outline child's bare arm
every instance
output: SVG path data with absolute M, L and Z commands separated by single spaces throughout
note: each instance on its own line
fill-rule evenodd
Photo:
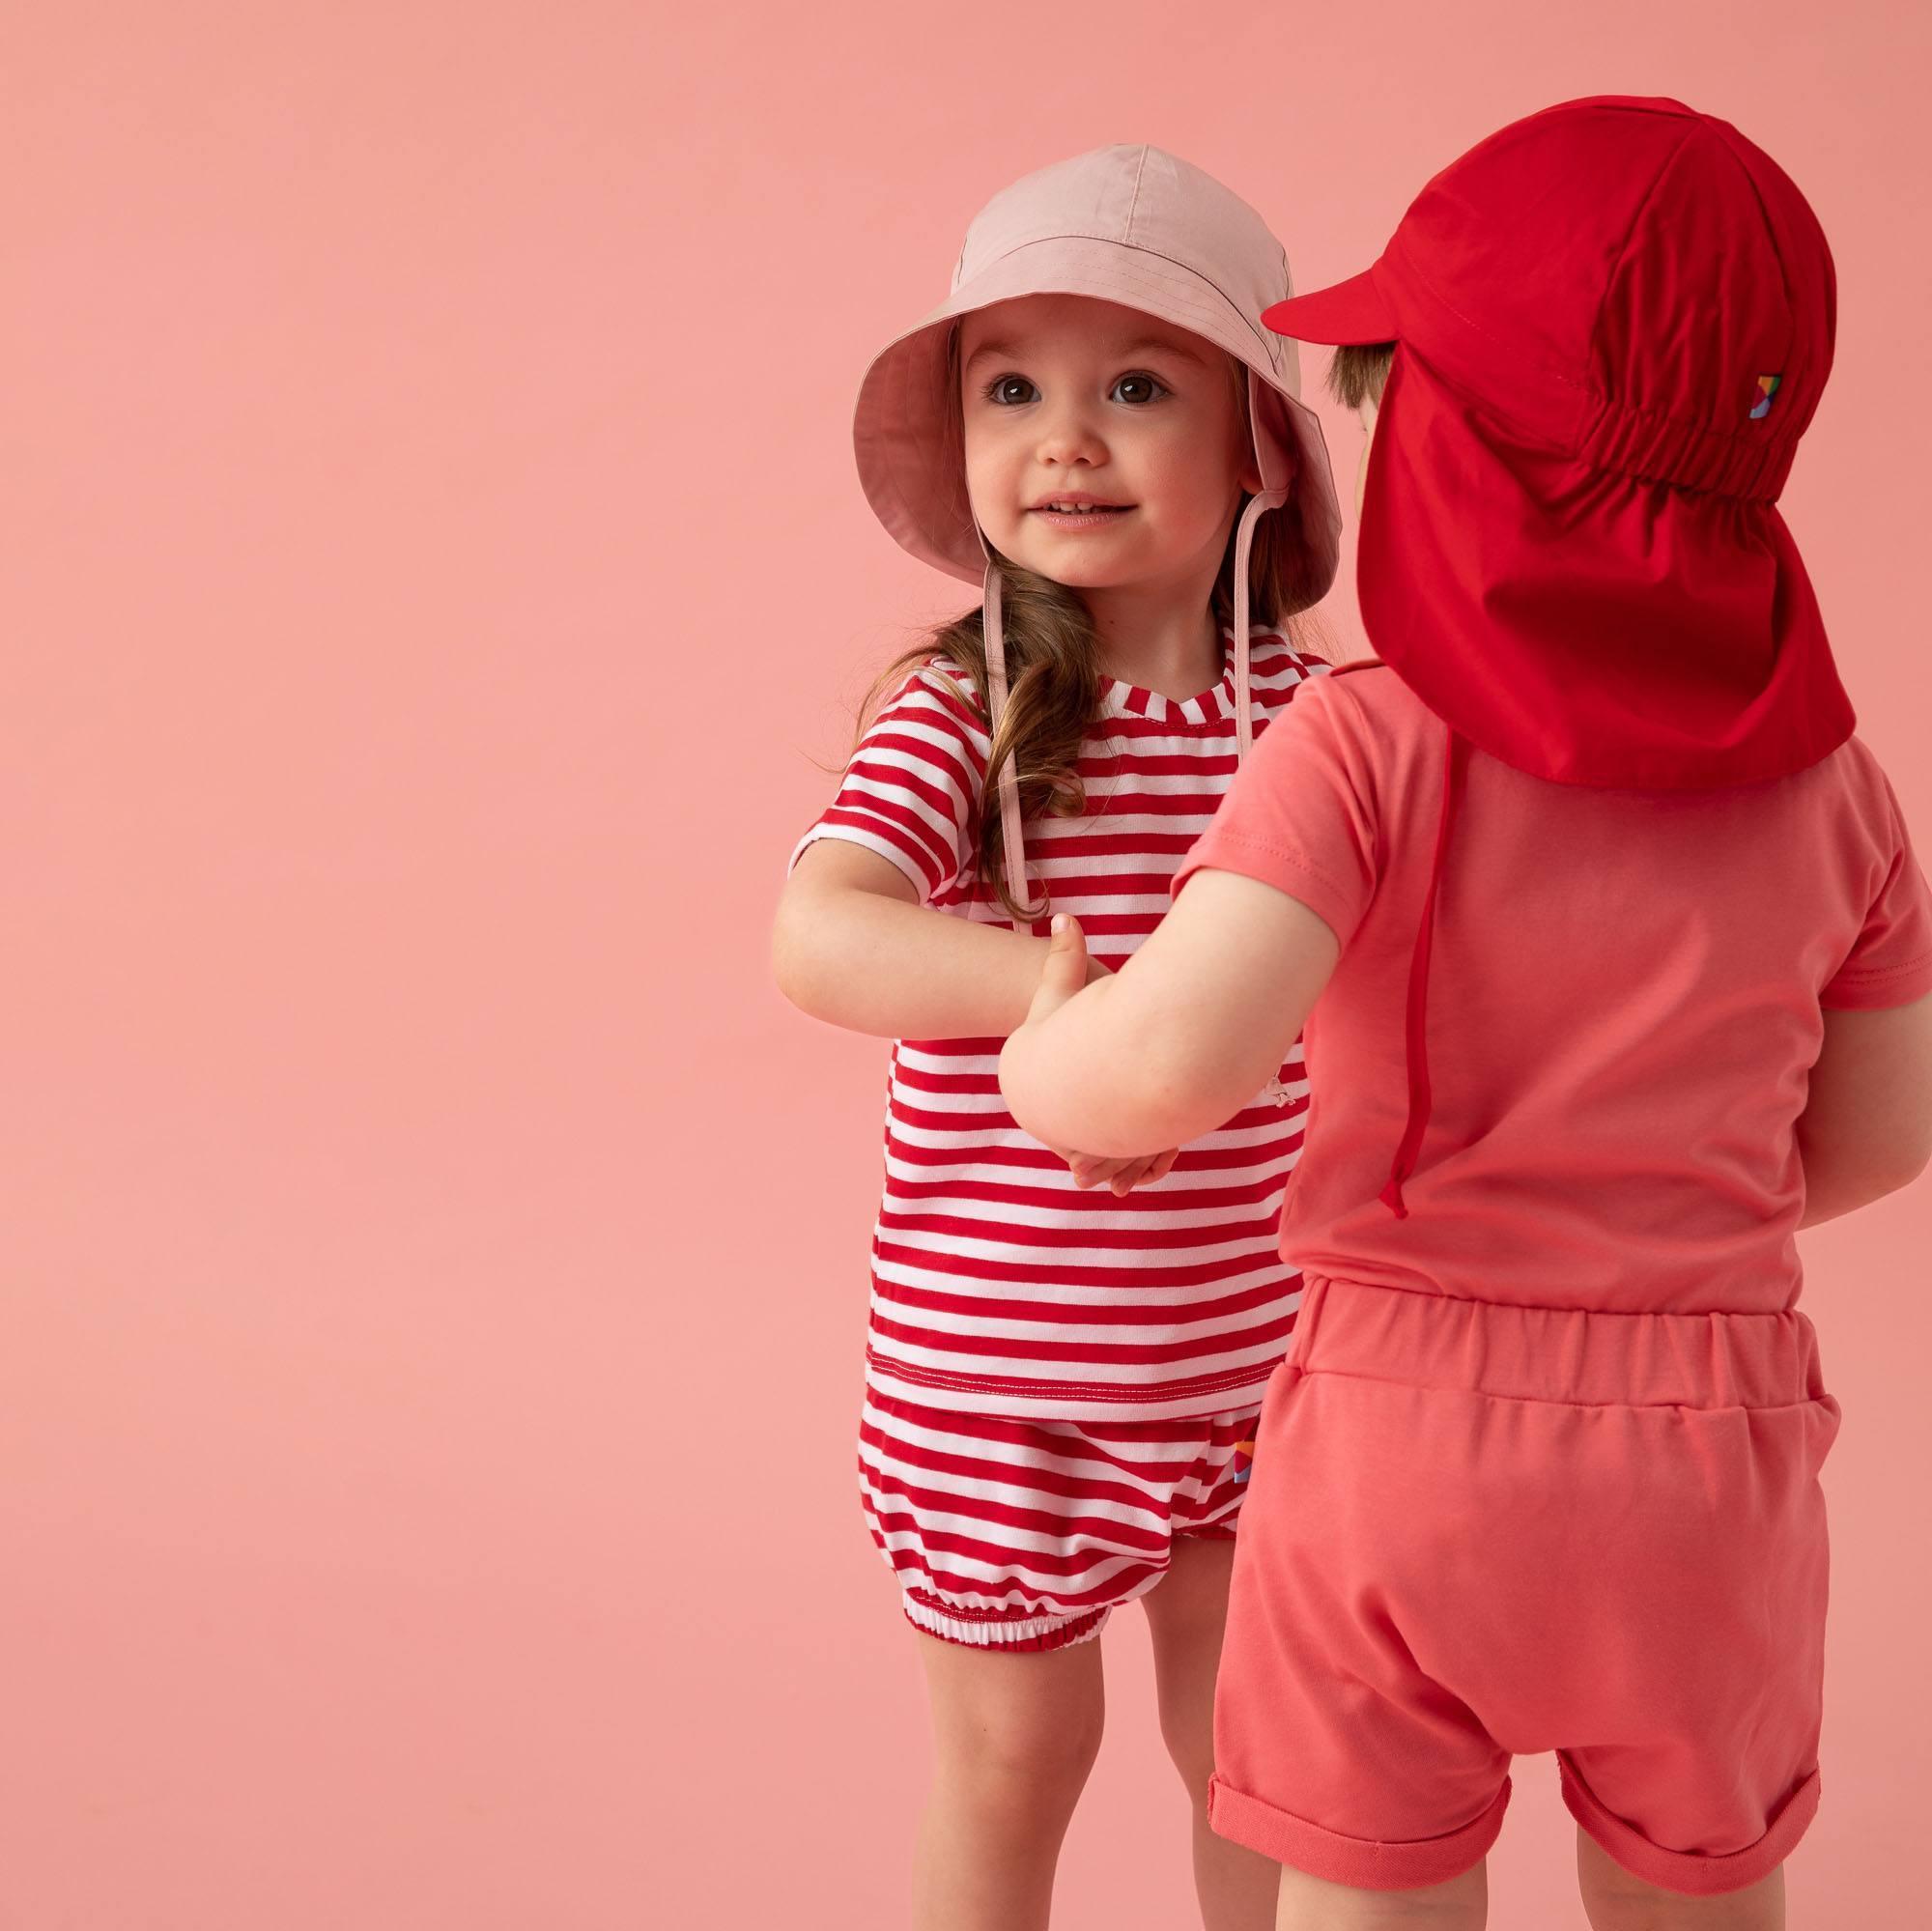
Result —
M 1911 1183 L 1932 1159 L 1932 994 L 1910 1005 L 1883 1009 L 1826 1010 L 1824 1047 L 1811 1072 L 1807 1104 L 1797 1122 L 1797 1136 L 1807 1189 L 1801 1228 L 1837 1217 Z
M 798 1008 L 822 1021 L 876 1036 L 910 1038 L 1005 1037 L 1022 1022 L 1038 983 L 1049 941 L 969 922 L 922 905 L 912 880 L 887 859 L 854 841 L 826 838 L 806 849 L 781 896 L 773 938 L 773 966 L 779 988 Z M 1105 968 L 1094 965 L 1090 977 L 1104 976 Z
M 1079 990 L 1080 933 L 1073 923 L 1058 942 L 1025 1025 L 1009 1038 L 1001 1061 L 1001 1086 L 1015 1119 L 1037 1137 L 1113 1157 L 1162 1145 L 1182 1145 L 1216 1128 L 1256 1093 L 1284 1060 L 1340 956 L 1335 934 L 1315 912 L 1275 887 L 1211 866 L 1200 871 L 1120 975 L 1094 988 Z

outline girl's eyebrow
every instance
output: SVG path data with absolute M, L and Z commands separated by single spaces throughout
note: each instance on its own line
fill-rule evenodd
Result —
M 1121 347 L 1116 353 L 1122 360 L 1151 353 L 1163 355 L 1200 366 L 1206 365 L 1203 357 L 1189 347 L 1162 338 L 1147 337 Z M 992 341 L 980 344 L 967 359 L 965 367 L 970 369 L 983 359 L 998 358 L 1018 361 L 1024 359 L 1023 352 L 1005 342 Z
M 1124 356 L 1133 356 L 1152 353 L 1168 355 L 1205 367 L 1205 358 L 1190 347 L 1165 338 L 1147 337 L 1126 346 L 1121 353 Z

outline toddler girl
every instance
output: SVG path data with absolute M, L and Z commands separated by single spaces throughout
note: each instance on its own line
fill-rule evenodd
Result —
M 1016 1127 L 997 1091 L 997 1056 L 1038 980 L 1051 908 L 1077 911 L 1094 939 L 1094 975 L 1119 967 L 1158 922 L 1179 859 L 1207 824 L 1249 744 L 1321 665 L 1284 627 L 1331 582 L 1340 523 L 1320 427 L 1298 401 L 1294 351 L 1257 321 L 1291 287 L 1285 254 L 1258 214 L 1201 171 L 1152 147 L 1112 147 L 1041 171 L 1006 189 L 973 222 L 948 301 L 878 355 L 864 382 L 854 430 L 861 481 L 887 529 L 915 555 L 982 589 L 983 603 L 900 661 L 833 802 L 795 851 L 774 939 L 779 983 L 800 1008 L 833 1023 L 894 1038 L 859 1459 L 863 1505 L 925 1657 L 938 1762 L 919 1855 L 919 1923 L 1009 1931 L 1045 1922 L 1057 1850 L 1101 1734 L 1099 1634 L 1115 1605 L 1147 1600 L 1165 1739 L 1194 1800 L 1196 1880 L 1208 1926 L 1257 1931 L 1271 1920 L 1272 1871 L 1206 1830 L 1211 1710 L 1233 1532 L 1260 1393 L 1294 1324 L 1298 1278 L 1275 1252 L 1275 1227 L 1307 1100 L 1297 1045 L 1187 1144 L 1130 1161 L 1074 1162 Z

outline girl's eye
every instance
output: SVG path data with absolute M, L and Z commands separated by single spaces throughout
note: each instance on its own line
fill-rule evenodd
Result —
M 989 384 L 985 392 L 987 399 L 1000 406 L 1017 406 L 1031 399 L 1032 395 L 1037 393 L 1029 380 L 1015 375 L 1007 375 L 996 379 Z
M 1116 382 L 1114 394 L 1124 403 L 1143 406 L 1169 392 L 1161 383 L 1151 375 L 1142 372 L 1124 375 Z

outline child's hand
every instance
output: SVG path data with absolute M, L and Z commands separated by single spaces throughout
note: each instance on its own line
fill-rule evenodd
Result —
M 1065 1161 L 1081 1189 L 1102 1182 L 1108 1184 L 1117 1197 L 1124 1197 L 1135 1185 L 1159 1181 L 1170 1171 L 1178 1156 L 1178 1150 L 1170 1150 L 1157 1155 L 1113 1159 L 1052 1148 L 1053 1151 Z
M 1032 1025 L 1042 1022 L 1094 979 L 1108 976 L 1109 969 L 1088 954 L 1079 922 L 1068 915 L 1055 916 L 1046 963 L 1025 1024 Z M 1080 1188 L 1106 1183 L 1117 1197 L 1124 1197 L 1135 1185 L 1159 1181 L 1170 1171 L 1179 1153 L 1174 1148 L 1156 1154 L 1117 1158 L 1088 1154 L 1053 1146 L 1050 1150 L 1066 1163 Z
M 1041 1024 L 1095 978 L 1109 976 L 1087 952 L 1083 931 L 1077 920 L 1066 914 L 1053 915 L 1047 952 L 1036 991 L 1022 1028 Z

